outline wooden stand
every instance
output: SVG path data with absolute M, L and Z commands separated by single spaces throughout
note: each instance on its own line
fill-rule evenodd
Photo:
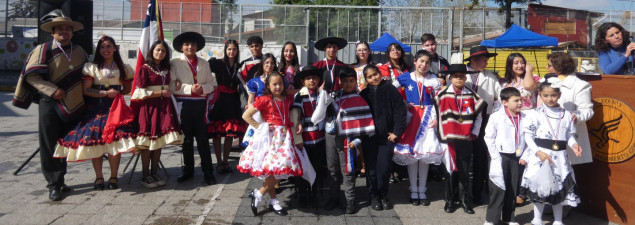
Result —
M 579 75 L 578 77 L 592 84 L 592 96 L 595 114 L 593 118 L 587 122 L 588 130 L 593 153 L 593 162 L 574 166 L 578 189 L 582 202 L 578 208 L 581 212 L 621 224 L 635 224 L 635 158 L 632 157 L 635 152 L 635 114 L 633 110 L 635 106 L 635 76 L 621 75 L 606 75 L 596 76 Z

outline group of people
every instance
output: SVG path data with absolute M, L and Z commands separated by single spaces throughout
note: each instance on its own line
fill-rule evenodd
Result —
M 542 213 L 545 204 L 552 204 L 556 224 L 562 224 L 562 205 L 576 206 L 578 202 L 571 163 L 590 162 L 590 149 L 585 123 L 593 114 L 589 84 L 577 78 L 573 59 L 567 53 L 554 53 L 548 56 L 548 75 L 541 79 L 521 54 L 515 53 L 508 56 L 504 77 L 500 78 L 486 69 L 489 58 L 497 55 L 480 46 L 472 48 L 466 64 L 452 64 L 436 53 L 436 39 L 431 33 L 421 36 L 422 47 L 408 63 L 402 46 L 395 42 L 386 49 L 387 62 L 379 65 L 373 61 L 368 42 L 356 43 L 356 63 L 348 65 L 337 59 L 337 52 L 349 43 L 340 37 L 325 37 L 315 42 L 315 49 L 325 52 L 325 58 L 307 66 L 300 66 L 296 46 L 293 42 L 284 43 L 278 61 L 272 53 L 262 54 L 263 39 L 254 35 L 246 41 L 252 56 L 240 62 L 238 41 L 225 41 L 223 58 L 206 61 L 195 54 L 206 45 L 203 36 L 194 32 L 183 33 L 174 38 L 173 49 L 184 54 L 172 59 L 169 46 L 163 41 L 154 42 L 145 56 L 147 62 L 135 72 L 122 62 L 116 43 L 106 35 L 99 40 L 93 62 L 86 62 L 88 55 L 70 41 L 73 32 L 81 29 L 81 24 L 61 16 L 41 26 L 53 36 L 52 41 L 37 46 L 28 57 L 17 87 L 14 102 L 15 106 L 26 107 L 33 101 L 39 101 L 39 129 L 42 170 L 48 183 L 50 200 L 58 201 L 70 190 L 64 183 L 67 161 L 92 160 L 96 175 L 94 189 L 116 189 L 120 154 L 126 152 L 141 154 L 143 171 L 142 185 L 150 188 L 165 185 L 166 181 L 157 174 L 162 147 L 169 144 L 182 144 L 184 168 L 178 182 L 189 180 L 194 174 L 193 144 L 196 140 L 205 182 L 215 184 L 209 141 L 212 137 L 218 173 L 232 172 L 228 160 L 233 138 L 240 138 L 243 148 L 236 170 L 263 179 L 263 186 L 249 193 L 252 212 L 256 215 L 264 195 L 269 194 L 268 210 L 280 215 L 288 214 L 277 199 L 275 189 L 280 180 L 294 178 L 301 206 L 317 202 L 318 195 L 328 200 L 323 207 L 329 211 L 342 205 L 350 215 L 357 211 L 355 181 L 359 173 L 365 174 L 373 210 L 386 210 L 394 207 L 388 196 L 389 181 L 396 165 L 407 167 L 410 204 L 428 206 L 430 202 L 426 188 L 430 164 L 443 165 L 445 177 L 445 212 L 450 213 L 461 207 L 465 213 L 474 214 L 473 205 L 481 205 L 488 197 L 486 224 L 515 223 L 514 210 L 517 196 L 523 196 L 534 203 L 534 224 L 542 224 Z M 101 169 L 104 154 L 108 156 L 111 172 L 106 186 Z M 131 107 L 126 106 L 121 95 L 131 93 Z M 339 200 L 342 187 L 345 199 Z

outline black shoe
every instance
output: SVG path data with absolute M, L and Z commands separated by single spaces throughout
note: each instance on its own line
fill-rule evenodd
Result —
M 193 177 L 193 173 L 184 173 L 179 177 L 177 178 L 177 182 L 183 182 L 188 180 L 192 178 Z
M 94 182 L 94 190 L 104 190 L 104 179 L 102 178 L 96 178 L 96 180 Z M 98 183 L 98 181 L 101 181 L 101 183 Z M 60 191 L 61 193 L 61 190 Z
M 204 179 L 205 179 L 206 184 L 211 185 L 216 184 L 217 182 L 214 175 L 210 173 L 208 174 L 206 174 Z
M 456 210 L 454 206 L 454 203 L 451 201 L 446 201 L 444 208 L 444 211 L 447 213 L 452 213 Z
M 74 190 L 68 186 L 64 184 L 63 184 L 60 190 L 61 190 L 61 192 L 65 194 L 66 193 L 72 192 Z
M 279 210 L 275 210 L 273 206 L 274 205 L 269 204 L 269 210 L 280 216 L 284 216 L 288 215 L 288 212 L 283 208 Z
M 385 196 L 381 198 L 381 204 L 383 209 L 385 210 L 389 210 L 393 208 L 393 204 L 391 202 L 388 198 L 389 197 Z
M 337 198 L 329 198 L 327 201 L 326 205 L 324 207 L 325 210 L 329 211 L 335 209 L 339 204 L 339 199 Z
M 415 206 L 419 206 L 420 205 L 420 201 L 421 200 L 417 199 L 410 198 L 410 203 Z
M 62 194 L 60 188 L 54 188 L 49 190 L 49 199 L 53 201 L 59 201 L 63 199 Z
M 419 200 L 423 206 L 429 206 L 430 204 L 430 200 L 428 199 L 422 199 L 420 200 Z
M 462 207 L 465 213 L 470 214 L 474 214 L 475 212 L 471 206 L 470 205 L 470 204 L 464 201 L 461 202 L 461 207 Z
M 113 190 L 113 189 L 117 189 L 118 187 L 118 178 L 114 177 L 110 177 L 112 178 L 109 178 L 108 189 Z M 115 182 L 112 181 L 114 180 Z
M 348 214 L 354 214 L 356 211 L 355 202 L 353 201 L 348 201 L 346 206 L 346 210 L 345 213 Z
M 379 197 L 380 196 L 371 196 L 371 208 L 374 210 L 379 211 L 383 210 L 383 205 L 382 207 L 381 201 Z
M 254 196 L 253 191 L 247 195 L 251 198 L 251 206 L 250 204 L 251 210 L 254 216 L 257 216 L 257 207 L 255 203 L 256 197 Z

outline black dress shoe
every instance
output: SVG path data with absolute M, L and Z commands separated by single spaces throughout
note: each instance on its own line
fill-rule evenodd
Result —
M 114 177 L 110 177 L 112 178 L 109 178 L 108 189 L 113 190 L 113 189 L 117 189 L 118 187 L 118 178 Z
M 49 190 L 49 199 L 53 201 L 59 201 L 63 199 L 62 194 L 60 188 L 54 188 Z
M 257 207 L 255 203 L 256 198 L 253 193 L 252 191 L 248 196 L 251 198 L 251 206 L 250 204 L 251 210 L 254 216 L 257 216 Z
M 461 207 L 462 207 L 465 213 L 470 214 L 474 214 L 475 212 L 471 206 L 467 203 L 463 201 L 461 203 Z
M 423 206 L 429 206 L 430 204 L 430 200 L 428 199 L 421 199 L 420 201 Z
M 374 210 L 379 211 L 383 210 L 383 209 L 380 198 L 377 196 L 371 196 L 371 208 Z
M 74 190 L 70 187 L 64 184 L 63 184 L 60 190 L 61 190 L 62 193 L 68 193 L 73 191 Z
M 177 182 L 183 182 L 188 180 L 192 178 L 193 177 L 193 173 L 184 173 L 179 177 L 177 178 Z
M 280 216 L 284 216 L 288 215 L 288 212 L 283 208 L 279 210 L 275 210 L 273 206 L 274 205 L 269 204 L 269 210 Z
M 211 185 L 216 184 L 217 182 L 214 175 L 212 174 L 206 174 L 204 179 L 205 179 L 206 184 Z
M 420 201 L 421 200 L 417 199 L 410 198 L 410 203 L 415 206 L 419 206 L 420 205 Z
M 451 201 L 446 201 L 444 208 L 444 211 L 447 213 L 452 213 L 456 210 L 454 206 L 454 203 Z
M 96 178 L 96 180 L 94 182 L 94 190 L 104 190 L 105 185 L 104 184 L 104 179 L 102 178 Z M 98 181 L 101 181 L 99 184 Z M 61 188 L 60 191 L 61 193 Z
M 389 210 L 393 208 L 393 204 L 392 203 L 388 198 L 389 197 L 382 197 L 381 200 L 381 204 L 383 209 L 385 210 Z

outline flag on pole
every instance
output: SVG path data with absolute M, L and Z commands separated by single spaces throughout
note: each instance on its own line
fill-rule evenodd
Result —
M 146 15 L 143 26 L 139 44 L 139 49 L 137 59 L 136 70 L 132 88 L 131 93 L 133 93 L 137 85 L 137 77 L 139 76 L 140 68 L 145 62 L 146 57 L 150 57 L 146 54 L 152 54 L 147 52 L 153 43 L 158 40 L 164 40 L 161 18 L 160 10 L 157 3 L 157 0 L 149 0 L 148 9 L 147 7 Z M 131 107 L 136 108 L 134 103 L 137 101 L 131 99 Z M 138 110 L 134 110 L 135 112 Z

